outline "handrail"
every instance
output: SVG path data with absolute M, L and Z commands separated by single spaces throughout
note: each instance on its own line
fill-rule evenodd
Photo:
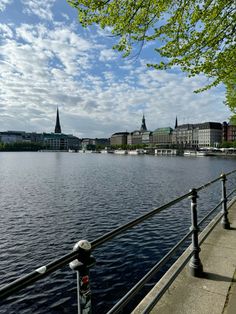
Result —
M 144 310 L 142 314 L 149 314 L 150 312 L 154 307 L 163 295 L 171 285 L 176 278 L 185 266 L 192 256 L 193 255 L 193 251 L 190 251 L 185 258 L 182 263 L 171 276 L 164 286 L 162 287 L 155 297 L 147 306 Z M 213 223 L 211 221 L 208 225 L 207 228 L 207 232 L 204 234 L 202 236 L 199 242 L 199 245 L 201 245 L 206 239 L 209 235 L 210 233 L 218 223 L 222 217 L 223 215 L 223 213 L 219 213 L 217 216 L 217 217 Z
M 4 287 L 0 288 L 0 298 L 6 298 L 14 292 L 18 291 L 27 286 L 35 282 L 76 259 L 79 259 L 81 253 L 77 251 L 74 251 L 70 253 L 65 255 L 60 258 L 55 260 L 48 264 L 40 267 L 28 274 L 17 279 L 9 284 L 5 285 Z M 108 241 L 127 230 L 132 228 L 137 225 L 150 218 L 156 214 L 191 196 L 192 194 L 192 189 L 190 192 L 186 193 L 167 203 L 159 207 L 154 209 L 143 215 L 115 229 L 96 239 L 91 242 L 91 246 L 92 250 L 103 244 Z M 152 275 L 158 271 L 165 263 L 176 251 L 183 243 L 194 231 L 191 230 L 154 266 L 130 291 L 127 295 L 122 298 L 108 313 L 117 313 L 112 311 L 122 307 L 127 304 L 134 294 L 141 289 L 146 282 L 150 279 Z M 223 174 L 215 179 L 195 189 L 196 192 L 200 191 L 207 188 L 214 183 L 222 179 Z M 199 222 L 199 226 L 221 205 L 223 204 L 224 200 L 222 200 L 218 205 Z M 236 172 L 236 168 L 235 170 L 229 172 L 224 175 L 226 177 Z M 236 190 L 236 189 L 229 194 L 232 195 Z M 126 296 L 128 299 L 124 300 Z
M 176 252 L 180 247 L 189 237 L 194 232 L 191 230 L 169 251 L 158 263 L 156 263 L 153 267 L 136 285 L 111 309 L 110 310 L 107 314 L 111 314 L 119 313 L 120 310 L 131 300 L 133 296 L 137 294 L 145 284 L 147 282 L 152 278 L 154 274 L 159 271 L 162 266 L 166 264 L 166 263 Z

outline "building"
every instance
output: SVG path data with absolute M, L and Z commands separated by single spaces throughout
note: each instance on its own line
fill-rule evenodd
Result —
M 133 145 L 148 144 L 152 143 L 152 132 L 147 130 L 145 118 L 145 116 L 143 115 L 140 129 L 138 130 L 136 130 L 130 133 L 129 134 L 127 138 L 127 144 L 129 145 Z
M 110 142 L 111 146 L 122 145 L 127 145 L 127 138 L 129 133 L 127 132 L 119 132 L 112 134 L 112 135 L 110 139 Z
M 219 145 L 222 141 L 222 125 L 221 123 L 213 122 L 207 122 L 198 125 L 198 147 L 218 147 Z
M 142 144 L 148 144 L 146 145 L 151 144 L 152 144 L 153 140 L 153 132 L 149 131 L 146 131 L 142 132 Z
M 152 142 L 157 146 L 163 147 L 167 147 L 171 146 L 172 142 L 172 135 L 173 129 L 170 127 L 167 127 L 163 128 L 157 128 L 157 129 L 153 131 L 152 138 Z
M 137 145 L 142 144 L 142 132 L 140 130 L 136 130 L 128 134 L 127 140 L 127 144 L 130 145 Z
M 43 141 L 45 145 L 46 149 L 53 150 L 68 151 L 69 149 L 78 150 L 79 150 L 80 144 L 80 139 L 72 135 L 62 134 L 64 133 L 43 133 Z
M 80 139 L 70 134 L 69 135 L 61 133 L 61 128 L 58 107 L 57 110 L 55 129 L 55 133 L 42 133 L 18 131 L 12 131 L 0 132 L 0 142 L 5 144 L 22 143 L 32 143 L 41 144 L 46 148 L 52 150 L 63 150 L 63 151 L 71 149 L 78 150 L 80 146 Z
M 4 132 L 0 132 L 0 142 L 5 143 L 3 144 L 8 144 L 24 142 L 26 138 L 26 133 L 23 131 L 8 131 Z
M 223 122 L 222 131 L 222 140 L 225 141 L 232 142 L 236 141 L 236 125 L 235 125 L 232 123 Z
M 182 124 L 184 125 L 180 125 L 175 128 L 172 133 L 172 144 L 175 146 L 183 148 L 192 148 L 197 147 L 197 129 L 195 125 L 193 124 Z
M 222 141 L 222 124 L 217 122 L 207 122 L 199 124 L 186 124 L 177 126 L 173 131 L 172 136 L 172 144 L 178 147 L 185 148 L 190 148 L 195 149 L 203 147 L 215 147 L 219 145 Z
M 70 149 L 75 150 L 79 150 L 81 141 L 80 140 L 80 139 L 70 134 L 65 134 L 61 133 L 61 128 L 58 107 L 57 109 L 56 121 L 55 128 L 55 132 L 53 133 L 43 133 L 43 142 L 45 145 L 46 149 L 53 150 L 67 151 Z

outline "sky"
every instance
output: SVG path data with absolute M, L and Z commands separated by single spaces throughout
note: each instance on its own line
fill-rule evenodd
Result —
M 230 112 L 223 102 L 225 96 L 224 86 L 219 86 L 198 95 L 192 92 L 204 86 L 208 80 L 202 76 L 189 78 L 177 68 L 166 71 L 159 71 L 146 67 L 147 63 L 159 61 L 158 56 L 154 51 L 155 43 L 144 46 L 138 57 L 123 58 L 120 53 L 111 49 L 118 39 L 111 36 L 109 30 L 102 30 L 96 25 L 84 30 L 79 24 L 77 17 L 77 11 L 64 0 L 0 0 L 0 131 L 14 130 L 32 132 L 54 132 L 57 106 L 59 109 L 62 132 L 66 134 L 72 134 L 81 138 L 88 137 L 92 138 L 109 137 L 116 132 L 126 131 L 131 132 L 140 128 L 143 114 L 145 115 L 147 128 L 152 131 L 160 127 L 174 127 L 176 115 L 179 124 L 212 121 L 221 122 L 229 120 Z

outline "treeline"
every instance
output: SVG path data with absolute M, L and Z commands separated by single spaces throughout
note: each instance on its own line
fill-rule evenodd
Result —
M 220 148 L 236 148 L 236 141 L 229 142 L 227 141 L 223 141 L 220 146 Z
M 37 151 L 41 149 L 45 149 L 45 145 L 39 143 L 23 142 L 5 143 L 0 142 L 0 151 Z
M 111 149 L 116 149 L 131 150 L 140 149 L 144 149 L 149 146 L 146 144 L 136 144 L 130 145 L 124 144 L 122 145 L 111 145 Z

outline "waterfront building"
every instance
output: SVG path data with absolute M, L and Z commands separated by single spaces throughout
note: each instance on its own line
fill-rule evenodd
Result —
M 148 144 L 152 143 L 152 132 L 147 130 L 145 118 L 145 116 L 143 115 L 140 129 L 139 130 L 135 130 L 132 132 L 128 134 L 127 140 L 127 144 L 130 145 Z
M 178 147 L 185 148 L 192 148 L 197 147 L 197 125 L 191 124 L 182 124 L 184 125 L 180 125 L 175 128 L 172 133 L 172 144 Z
M 157 129 L 153 131 L 152 138 L 152 143 L 156 145 L 156 146 L 165 147 L 169 147 L 172 143 L 172 135 L 173 129 L 170 127 L 167 127 L 163 128 L 157 128 Z
M 127 132 L 119 132 L 112 134 L 112 135 L 110 139 L 110 142 L 111 146 L 120 145 L 127 145 L 127 138 L 129 133 Z
M 69 135 L 61 133 L 43 133 L 43 141 L 46 147 L 46 149 L 53 150 L 67 151 L 70 149 L 74 150 L 78 150 L 80 146 L 80 139 L 72 135 Z
M 215 147 L 219 145 L 222 141 L 222 124 L 217 122 L 207 122 L 199 124 L 184 124 L 179 126 L 173 130 L 172 137 L 172 144 L 179 147 L 186 148 L 190 148 L 194 149 L 204 147 Z
M 4 132 L 0 132 L 0 142 L 5 143 L 3 144 L 8 144 L 24 142 L 25 141 L 25 137 L 26 133 L 23 131 L 6 131 Z
M 222 140 L 225 141 L 232 142 L 236 141 L 236 125 L 234 123 L 228 122 L 230 123 L 224 122 L 223 121 L 222 132 Z
M 84 137 L 81 141 L 81 146 L 82 150 L 95 150 L 96 144 L 95 139 L 85 138 Z
M 151 144 L 153 141 L 153 132 L 149 131 L 145 131 L 143 132 L 142 133 L 142 144 Z
M 128 134 L 127 140 L 127 144 L 130 145 L 137 145 L 142 144 L 142 132 L 140 130 L 136 130 Z
M 225 141 L 227 141 L 228 135 L 228 124 L 225 120 L 222 125 L 222 142 Z
M 222 142 L 222 125 L 221 123 L 213 122 L 206 122 L 198 125 L 198 147 L 218 147 L 221 142 Z
M 96 147 L 98 145 L 102 146 L 106 147 L 104 146 L 109 146 L 110 144 L 110 139 L 108 138 L 95 138 L 95 143 Z
M 81 145 L 83 150 L 95 150 L 97 146 L 104 148 L 108 146 L 110 146 L 110 139 L 106 138 L 94 138 L 96 139 L 88 138 L 83 138 L 81 141 Z

